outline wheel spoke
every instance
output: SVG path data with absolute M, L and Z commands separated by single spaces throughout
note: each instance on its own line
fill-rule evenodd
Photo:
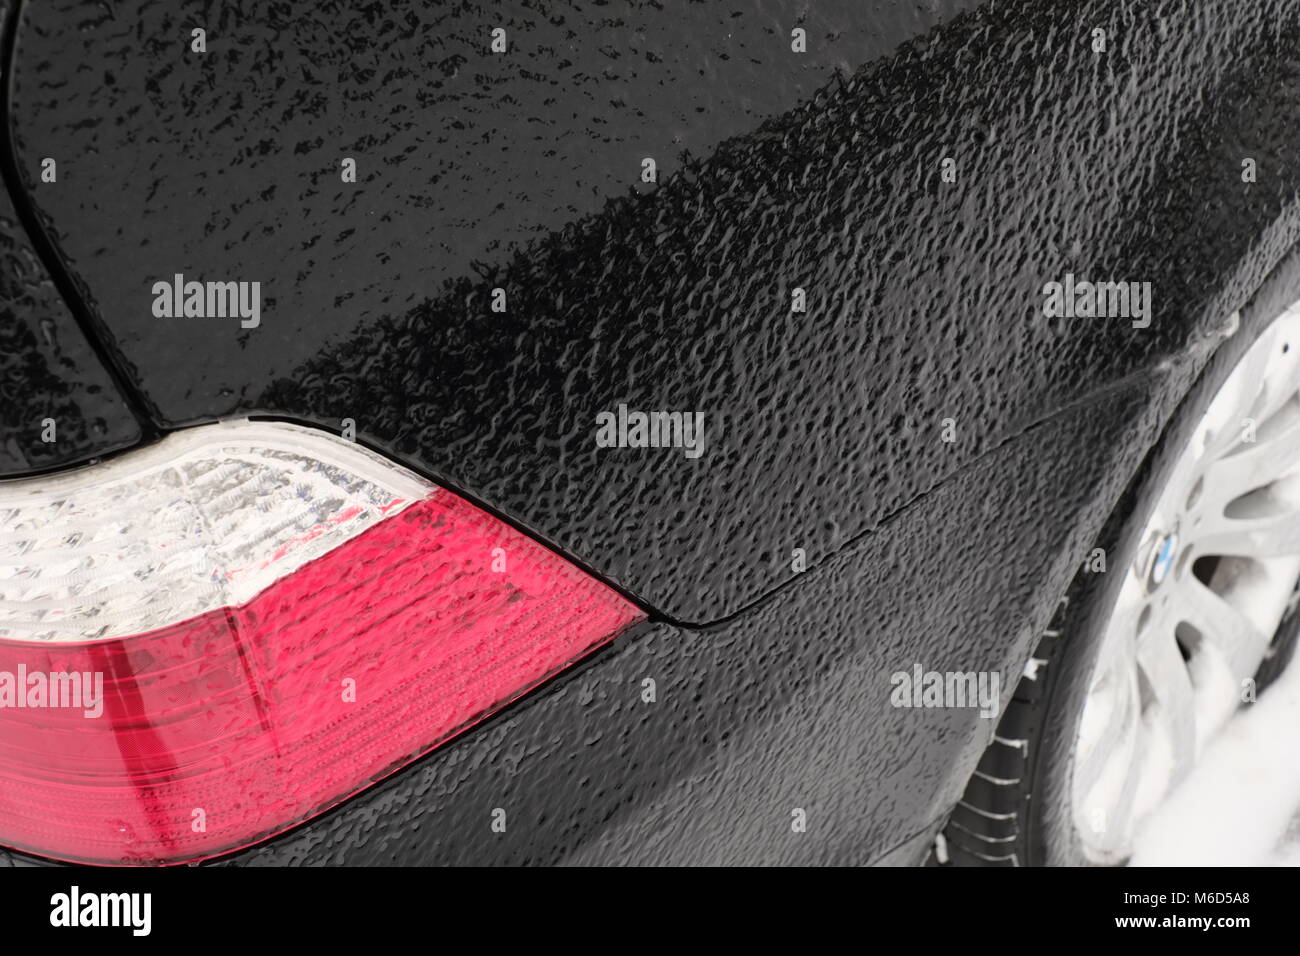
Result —
M 1240 441 L 1243 420 L 1251 416 L 1263 390 L 1266 370 L 1271 356 L 1271 333 L 1264 333 L 1269 343 L 1252 349 L 1241 366 L 1236 369 L 1214 403 L 1209 416 L 1211 431 L 1203 457 L 1210 460 L 1223 455 Z
M 1194 544 L 1198 556 L 1235 556 L 1253 558 L 1266 558 L 1300 554 L 1300 511 L 1289 511 L 1280 514 L 1249 518 L 1232 518 L 1222 517 L 1199 529 Z
M 1230 605 L 1227 601 L 1189 573 L 1178 586 L 1175 612 L 1201 635 L 1208 646 L 1224 658 L 1237 680 L 1253 676 L 1271 641 L 1250 619 Z
M 1107 828 L 1110 844 L 1121 850 L 1128 844 L 1134 824 L 1133 817 L 1140 784 L 1147 764 L 1147 749 L 1148 743 L 1146 735 L 1138 731 L 1133 734 L 1133 743 L 1126 763 L 1124 780 L 1118 795 L 1108 815 Z
M 1149 627 L 1139 643 L 1138 663 L 1155 698 L 1153 719 L 1168 741 L 1173 762 L 1171 784 L 1179 781 L 1193 763 L 1196 746 L 1196 726 L 1193 689 L 1189 672 L 1174 636 L 1174 622 L 1166 617 L 1162 617 Z
M 1297 396 L 1297 383 L 1293 381 L 1287 384 L 1271 379 L 1266 393 L 1257 397 L 1257 403 L 1248 416 L 1261 425 L 1283 410 L 1286 405 Z
M 1135 736 L 1139 707 L 1135 676 L 1132 670 L 1120 671 L 1117 667 L 1110 676 L 1113 683 L 1103 717 L 1096 726 L 1088 727 L 1087 732 L 1091 746 L 1081 753 L 1081 763 L 1074 769 L 1077 792 L 1082 795 L 1090 794 L 1108 767 L 1117 759 L 1119 750 Z
M 1233 453 L 1212 463 L 1206 468 L 1204 478 L 1208 501 L 1224 504 L 1240 495 L 1268 484 L 1295 470 L 1300 463 L 1300 413 L 1293 416 L 1253 444 L 1243 445 Z

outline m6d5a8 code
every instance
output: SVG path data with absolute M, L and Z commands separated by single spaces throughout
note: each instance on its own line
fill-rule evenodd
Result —
M 1167 893 L 1125 893 L 1123 903 L 1128 904 L 1136 904 L 1153 906 L 1187 904 L 1209 904 L 1213 905 L 1238 903 L 1249 904 L 1249 893 L 1211 892 L 1195 892 L 1191 893 L 1175 891 Z

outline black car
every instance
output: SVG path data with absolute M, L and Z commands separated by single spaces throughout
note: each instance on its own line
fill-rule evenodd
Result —
M 936 0 L 924 3 L 517 0 L 488 4 L 284 0 L 274 4 L 6 1 L 0 249 L 0 864 L 972 864 L 1117 864 L 1224 725 L 1284 677 L 1296 635 L 1300 548 L 1300 7 L 1289 0 Z

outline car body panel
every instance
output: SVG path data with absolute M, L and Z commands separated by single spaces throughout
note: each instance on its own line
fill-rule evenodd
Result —
M 141 426 L 67 305 L 28 236 L 7 193 L 0 188 L 0 478 L 20 476 L 75 465 L 136 444 L 143 434 Z
M 972 709 L 894 707 L 890 675 L 918 663 L 928 670 L 1000 668 L 1005 697 L 1105 514 L 1141 457 L 1162 410 L 1145 390 L 1129 387 L 1037 427 L 737 619 L 698 631 L 659 621 L 640 624 L 604 651 L 406 769 L 287 834 L 217 862 L 234 865 L 543 864 L 838 864 L 886 861 L 899 846 L 912 846 L 950 808 L 997 723 Z M 1121 423 L 1136 423 L 1125 443 L 1096 454 Z M 493 831 L 493 810 L 505 809 L 506 831 Z M 795 809 L 806 812 L 807 831 L 792 830 Z
M 1291 171 L 1261 164 L 1257 184 L 1241 186 L 1235 144 L 1211 138 L 1236 116 L 1233 83 L 1271 90 L 1294 7 L 1265 1 L 1245 12 L 1225 1 L 1128 13 L 1114 4 L 997 4 L 958 17 L 814 93 L 838 63 L 887 50 L 857 3 L 829 6 L 814 61 L 790 52 L 779 9 L 742 30 L 717 6 L 556 7 L 557 27 L 537 13 L 345 15 L 291 3 L 265 18 L 216 17 L 206 57 L 188 53 L 187 36 L 200 8 L 127 5 L 107 14 L 59 2 L 26 8 L 18 37 L 12 128 L 24 170 L 46 152 L 67 157 L 66 182 L 33 198 L 96 315 L 164 427 L 238 414 L 267 414 L 336 427 L 353 418 L 360 438 L 518 521 L 672 619 L 700 624 L 730 616 L 790 579 L 795 547 L 815 564 L 984 454 L 1091 391 L 1108 388 L 1182 353 L 1274 264 L 1295 237 L 1294 213 L 1265 249 L 1253 249 L 1295 189 Z M 1150 281 L 1158 292 L 1151 329 L 1098 321 L 1055 328 L 1040 318 L 1042 283 L 1066 273 Z M 595 414 L 625 403 L 632 409 L 701 410 L 712 427 L 704 457 L 595 448 Z M 150 283 L 180 273 L 193 278 L 263 282 L 264 318 L 255 330 L 228 320 L 154 318 Z M 516 60 L 490 59 L 485 32 L 498 19 L 513 26 Z M 646 195 L 630 196 L 642 154 L 659 156 L 665 180 Z M 356 189 L 339 181 L 339 160 L 354 153 L 362 165 Z M 1094 21 L 1111 30 L 1113 51 L 1100 57 L 1089 46 Z M 69 81 L 51 65 L 73 49 L 82 65 Z M 957 184 L 939 181 L 943 157 L 959 159 Z M 794 286 L 809 290 L 808 313 L 790 312 Z M 489 311 L 494 287 L 508 290 L 507 314 Z M 962 430 L 958 443 L 937 440 L 946 417 Z M 1219 206 L 1212 234 L 1186 235 Z M 1222 188 L 1198 196 L 1212 164 Z M 680 163 L 679 150 L 715 148 L 711 155 Z M 607 130 L 593 116 L 621 117 Z
M 723 7 L 557 5 L 561 26 L 522 5 L 494 13 L 401 16 L 315 14 L 288 2 L 269 21 L 218 15 L 207 60 L 190 59 L 184 41 L 200 7 L 27 8 L 19 37 L 11 128 L 25 172 L 47 151 L 73 158 L 66 189 L 31 191 L 48 234 L 84 292 L 86 309 L 159 425 L 173 428 L 240 413 L 337 426 L 351 417 L 362 440 L 502 514 L 643 602 L 652 621 L 479 728 L 292 833 L 229 858 L 232 863 L 911 862 L 957 798 L 993 727 L 969 711 L 891 708 L 888 675 L 907 666 L 1000 671 L 1007 693 L 1072 574 L 1192 381 L 1237 325 L 1229 319 L 1267 279 L 1300 293 L 1286 256 L 1300 237 L 1296 42 L 1300 12 L 1287 2 L 1021 3 L 937 6 L 937 27 L 915 38 L 853 5 L 818 5 L 808 60 L 788 51 L 797 11 L 772 5 L 732 49 Z M 594 447 L 594 414 L 623 402 L 636 409 L 700 409 L 718 425 L 703 456 Z M 153 318 L 149 285 L 176 272 L 203 279 L 260 280 L 268 291 L 261 326 Z M 1066 274 L 1152 283 L 1157 298 L 1149 329 L 1118 320 L 1045 321 L 1041 288 Z M 485 33 L 500 16 L 529 57 L 506 66 L 487 58 Z M 643 155 L 660 158 L 658 187 L 637 184 Z M 50 65 L 72 48 L 83 66 L 70 81 Z M 357 188 L 338 181 L 339 158 L 357 155 Z M 809 290 L 807 314 L 790 312 L 794 286 Z M 489 814 L 500 806 L 515 823 L 494 835 Z M 508 290 L 506 314 L 488 307 L 492 288 Z M 808 810 L 808 832 L 790 831 L 792 810 Z M 560 108 L 571 96 L 591 109 L 570 119 Z M 942 159 L 956 159 L 957 182 L 942 182 Z M 642 703 L 645 679 L 655 679 L 659 702 Z

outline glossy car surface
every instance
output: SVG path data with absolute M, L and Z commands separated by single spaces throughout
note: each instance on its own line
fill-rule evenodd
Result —
M 580 666 L 433 754 L 293 832 L 229 858 L 228 863 L 917 863 L 957 799 L 994 726 L 973 711 L 893 708 L 888 675 L 919 661 L 942 670 L 998 669 L 1008 692 L 1099 530 L 1238 311 L 1245 331 L 1300 294 L 1296 89 L 1300 11 L 1287 2 L 849 3 L 534 4 L 327 6 L 294 0 L 241 15 L 196 4 L 129 3 L 108 9 L 55 0 L 8 9 L 4 334 L 2 477 L 18 477 L 87 462 L 174 429 L 233 416 L 271 417 L 335 430 L 352 418 L 359 440 L 502 516 L 633 598 L 651 618 Z M 595 414 L 619 405 L 704 410 L 711 427 L 705 455 L 595 447 Z M 1067 274 L 1150 282 L 1156 291 L 1149 329 L 1114 320 L 1045 320 L 1041 288 Z M 150 286 L 175 275 L 262 282 L 261 324 L 153 316 Z M 64 436 L 52 449 L 38 434 L 51 416 Z M 194 25 L 208 30 L 206 55 L 186 46 Z M 496 807 L 511 809 L 506 834 L 487 826 Z M 508 30 L 506 54 L 487 48 L 495 26 Z M 40 181 L 44 157 L 58 159 L 58 183 Z M 343 158 L 356 158 L 357 183 L 339 181 Z M 807 29 L 807 53 L 791 51 L 793 28 Z M 657 160 L 658 183 L 641 181 L 644 158 Z M 807 312 L 791 311 L 793 289 L 807 290 Z M 791 832 L 793 810 L 806 811 L 808 832 Z M 494 288 L 506 290 L 506 312 L 491 311 Z

